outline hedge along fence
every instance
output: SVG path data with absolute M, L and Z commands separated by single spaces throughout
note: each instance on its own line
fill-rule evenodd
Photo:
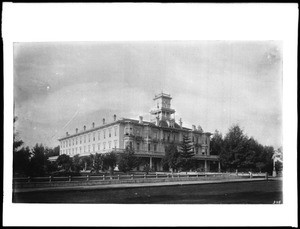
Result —
M 250 179 L 255 178 L 263 178 L 268 179 L 268 174 L 241 174 L 237 175 L 235 174 L 213 173 L 195 173 L 191 174 L 173 173 L 161 174 L 155 173 L 157 174 L 145 174 L 115 175 L 109 176 L 111 175 L 89 176 L 91 175 L 79 176 L 51 177 L 53 176 L 45 177 L 38 177 L 16 178 L 13 180 L 13 184 L 14 188 L 31 188 L 54 187 L 79 186 L 101 185 L 114 184 L 144 183 L 156 183 L 161 182 L 184 181 L 195 181 L 216 180 L 248 178 Z

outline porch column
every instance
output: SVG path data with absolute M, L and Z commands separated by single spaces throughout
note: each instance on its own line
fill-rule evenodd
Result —
M 150 157 L 150 169 L 152 169 L 152 157 Z
M 204 167 L 204 171 L 207 172 L 207 160 L 205 160 Z
M 218 163 L 218 172 L 221 172 L 221 165 L 219 160 Z

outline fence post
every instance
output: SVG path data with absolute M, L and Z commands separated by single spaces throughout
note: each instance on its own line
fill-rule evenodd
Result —
M 49 176 L 49 180 L 50 184 L 52 180 L 51 178 L 53 177 Z
M 156 178 L 158 178 L 158 174 L 156 172 Z
M 197 179 L 199 176 L 198 172 L 196 175 Z
M 145 180 L 147 177 L 145 172 L 144 177 Z
M 133 173 L 132 175 L 131 173 L 131 179 L 135 178 L 134 177 Z
M 120 180 L 120 175 L 118 173 L 117 177 L 119 177 L 116 179 Z
M 28 178 L 27 182 L 29 183 L 30 181 L 30 176 L 28 176 Z
M 85 176 L 87 177 L 87 181 L 89 181 L 89 175 Z
M 268 173 L 266 171 L 265 176 L 266 180 L 268 180 Z
M 69 182 L 71 182 L 71 176 L 69 176 Z
M 105 175 L 101 176 L 103 177 L 103 180 L 105 180 Z
M 252 172 L 249 172 L 250 179 L 252 179 Z
M 169 178 L 169 174 L 167 174 L 167 178 Z

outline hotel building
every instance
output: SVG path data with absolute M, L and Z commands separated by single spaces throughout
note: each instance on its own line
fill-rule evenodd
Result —
M 210 139 L 211 133 L 203 131 L 201 127 L 193 125 L 191 129 L 183 127 L 181 118 L 177 124 L 174 118 L 175 111 L 171 106 L 172 97 L 168 94 L 162 93 L 154 96 L 154 108 L 150 111 L 151 117 L 150 121 L 145 121 L 141 115 L 138 120 L 123 118 L 118 119 L 114 114 L 112 121 L 108 122 L 103 118 L 101 126 L 96 126 L 93 122 L 90 128 L 84 127 L 80 132 L 77 127 L 74 134 L 70 134 L 67 132 L 65 136 L 59 139 L 60 145 L 60 155 L 65 154 L 71 156 L 77 155 L 82 156 L 98 153 L 105 153 L 115 151 L 121 154 L 128 145 L 134 148 L 135 155 L 148 162 L 153 171 L 159 171 L 163 170 L 161 161 L 165 154 L 165 147 L 172 142 L 179 145 L 182 140 L 183 135 L 188 135 L 192 142 L 195 156 L 193 157 L 197 159 L 199 169 L 203 171 L 216 171 L 220 170 L 219 156 L 214 155 L 210 155 Z M 142 166 L 136 169 L 142 169 Z

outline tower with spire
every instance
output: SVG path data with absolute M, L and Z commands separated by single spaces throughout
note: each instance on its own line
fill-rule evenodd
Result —
M 175 115 L 175 110 L 171 108 L 171 104 L 172 96 L 171 98 L 170 94 L 166 94 L 162 92 L 154 97 L 154 108 L 150 111 L 151 117 L 151 122 L 156 122 L 157 120 L 162 121 L 169 121 L 174 119 L 174 116 L 171 115 Z

